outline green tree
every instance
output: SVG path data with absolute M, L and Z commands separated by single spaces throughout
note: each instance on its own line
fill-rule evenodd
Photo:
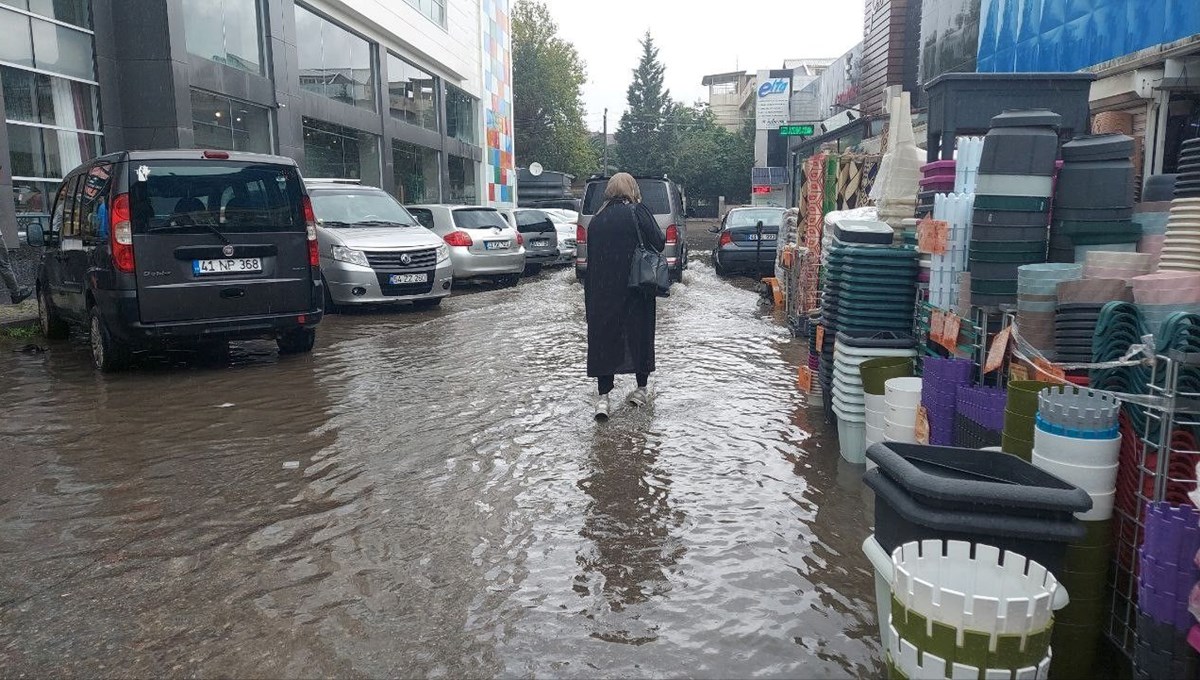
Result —
M 669 90 L 664 89 L 665 68 L 659 60 L 659 51 L 655 46 L 652 37 L 648 31 L 640 42 L 643 50 L 638 67 L 633 72 L 633 79 L 627 91 L 627 110 L 622 116 L 615 136 L 618 149 L 618 157 L 623 170 L 636 174 L 660 174 L 670 169 L 670 140 L 666 131 L 667 119 L 673 108 Z
M 518 164 L 525 165 L 537 161 L 547 168 L 580 176 L 594 171 L 598 162 L 585 124 L 581 89 L 586 80 L 585 66 L 573 45 L 558 37 L 558 27 L 544 3 L 534 0 L 516 0 L 512 17 L 513 45 L 514 136 Z
M 754 163 L 753 132 L 747 134 L 745 129 L 734 134 L 716 123 L 715 116 L 706 104 L 687 106 L 673 104 L 665 127 L 671 159 L 670 175 L 684 186 L 690 196 L 715 200 L 719 196 L 724 196 L 731 202 L 745 202 L 749 200 L 750 170 Z

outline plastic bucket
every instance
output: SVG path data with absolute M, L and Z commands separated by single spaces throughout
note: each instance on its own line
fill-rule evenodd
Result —
M 903 425 L 888 419 L 885 422 L 885 441 L 903 443 L 916 443 L 915 425 Z
M 908 377 L 913 375 L 913 360 L 908 357 L 881 357 L 868 360 L 859 365 L 864 391 L 871 395 L 886 395 L 885 386 L 888 380 L 895 378 Z
M 917 409 L 921 403 L 922 379 L 913 377 L 900 377 L 887 380 L 885 384 L 886 401 L 889 407 Z
M 1103 467 L 1118 464 L 1122 439 L 1119 435 L 1115 438 L 1104 440 L 1093 440 L 1068 437 L 1048 432 L 1037 426 L 1034 432 L 1034 447 L 1036 452 L 1045 459 L 1064 464 Z
M 843 418 L 838 418 L 839 447 L 841 455 L 846 461 L 856 465 L 864 463 L 866 446 L 865 439 L 865 423 L 860 422 L 856 423 Z
M 1113 465 L 1104 467 L 1073 465 L 1050 460 L 1040 455 L 1035 449 L 1032 454 L 1032 463 L 1037 467 L 1091 494 L 1106 494 L 1115 490 L 1119 465 Z
M 883 415 L 887 409 L 886 398 L 882 393 L 876 394 L 864 392 L 864 402 L 866 410 L 876 412 Z
M 1093 506 L 1092 510 L 1086 513 L 1077 513 L 1076 517 L 1083 521 L 1103 521 L 1111 519 L 1115 506 L 1116 490 L 1106 493 L 1090 493 L 1093 502 Z

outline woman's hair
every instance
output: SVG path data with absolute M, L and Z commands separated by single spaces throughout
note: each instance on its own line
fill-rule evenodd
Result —
M 607 203 L 624 200 L 637 203 L 642 199 L 640 189 L 635 179 L 628 173 L 623 172 L 613 175 L 609 180 L 604 195 Z

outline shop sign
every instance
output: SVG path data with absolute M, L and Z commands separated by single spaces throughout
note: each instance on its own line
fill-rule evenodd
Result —
M 758 71 L 758 86 L 756 106 L 756 130 L 776 130 L 788 123 L 790 112 L 791 84 L 790 78 L 772 78 L 769 70 Z

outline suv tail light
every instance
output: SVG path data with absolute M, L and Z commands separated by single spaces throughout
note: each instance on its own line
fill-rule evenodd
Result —
M 667 245 L 674 245 L 678 243 L 678 230 L 677 225 L 672 224 L 667 227 L 665 240 Z
M 458 247 L 469 247 L 473 245 L 473 241 L 470 235 L 463 231 L 453 231 L 445 236 L 444 240 L 448 245 Z
M 576 224 L 576 239 L 577 245 L 587 244 L 587 231 L 585 227 L 581 224 Z
M 309 264 L 313 267 L 320 267 L 320 257 L 317 233 L 317 222 L 310 197 L 303 195 L 302 200 L 303 213 L 306 227 L 308 246 Z
M 719 238 L 719 246 L 722 247 L 731 244 L 733 241 L 733 237 L 731 232 L 727 231 L 723 231 Z
M 120 272 L 130 274 L 135 271 L 135 264 L 132 235 L 131 216 L 128 193 L 123 193 L 116 196 L 113 200 L 110 212 L 110 241 L 112 261 L 116 269 Z

